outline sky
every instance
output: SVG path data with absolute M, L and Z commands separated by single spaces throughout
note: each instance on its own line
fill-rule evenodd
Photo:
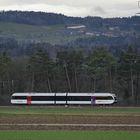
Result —
M 60 13 L 68 16 L 81 17 L 92 16 L 111 17 L 126 17 L 133 16 L 137 13 L 140 13 L 140 7 L 138 7 L 138 1 L 140 0 L 0 0 L 0 10 L 3 11 L 12 10 L 31 11 L 40 11 L 47 12 Z

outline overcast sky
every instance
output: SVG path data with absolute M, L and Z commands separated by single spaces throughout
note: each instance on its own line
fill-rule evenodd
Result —
M 138 1 L 140 0 L 0 0 L 0 10 L 19 10 L 38 11 L 51 12 L 64 14 L 68 16 L 81 16 L 79 17 L 92 16 L 111 17 L 115 17 L 132 16 L 139 12 L 140 12 L 140 6 L 138 9 Z

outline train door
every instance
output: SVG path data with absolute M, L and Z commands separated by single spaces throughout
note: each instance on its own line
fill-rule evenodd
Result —
M 97 97 L 93 96 L 91 98 L 91 104 L 94 105 L 96 104 L 96 98 Z
M 27 96 L 27 104 L 30 105 L 32 100 L 32 97 L 31 96 Z

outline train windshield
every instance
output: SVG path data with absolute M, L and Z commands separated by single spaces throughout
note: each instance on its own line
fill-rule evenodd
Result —
M 115 98 L 115 102 L 117 102 L 117 97 L 115 95 L 114 100 Z
M 26 99 L 26 96 L 12 96 L 12 99 L 20 99 L 18 100 L 22 99 Z
M 96 96 L 95 99 L 98 100 L 112 100 L 114 98 L 111 96 Z

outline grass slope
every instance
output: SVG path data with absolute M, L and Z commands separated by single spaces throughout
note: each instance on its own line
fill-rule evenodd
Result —
M 67 30 L 64 25 L 46 26 L 39 26 L 31 25 L 21 24 L 5 22 L 0 22 L 0 36 L 5 37 L 12 37 L 19 41 L 24 41 L 41 42 L 47 42 L 53 44 L 64 44 L 69 41 L 76 40 L 74 39 L 78 38 L 83 36 L 77 35 L 79 34 L 71 35 L 70 31 Z
M 140 133 L 136 131 L 137 132 L 131 131 L 0 131 L 0 140 L 95 140 L 93 139 L 98 140 L 139 140 L 140 136 Z

